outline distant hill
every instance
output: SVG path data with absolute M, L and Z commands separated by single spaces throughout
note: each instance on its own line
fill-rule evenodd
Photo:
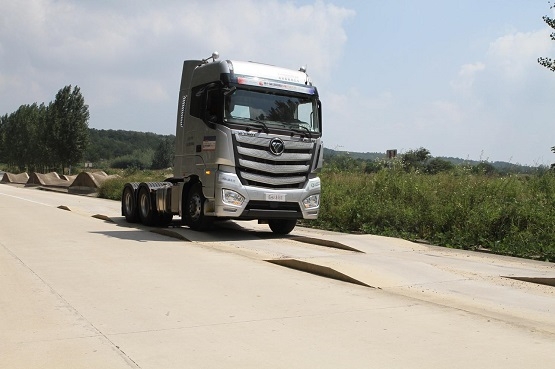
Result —
M 175 139 L 175 135 L 163 135 L 147 132 L 141 132 L 121 130 L 102 130 L 90 128 L 90 144 L 84 155 L 85 161 L 96 162 L 103 160 L 112 160 L 119 157 L 130 155 L 138 152 L 155 151 L 161 142 L 169 138 L 173 143 Z M 324 148 L 324 158 L 328 160 L 337 155 L 348 155 L 354 159 L 366 161 L 372 161 L 385 158 L 385 153 L 381 152 L 365 152 L 339 151 L 327 148 Z M 527 173 L 536 171 L 539 167 L 532 167 L 497 161 L 495 162 L 487 162 L 502 172 Z M 471 160 L 449 157 L 438 157 L 451 162 L 456 165 L 466 164 L 467 165 L 478 165 L 480 161 Z
M 90 142 L 89 146 L 85 152 L 84 157 L 85 161 L 94 162 L 105 160 L 110 160 L 127 155 L 131 155 L 135 152 L 143 152 L 156 150 L 160 143 L 164 140 L 169 138 L 173 142 L 175 135 L 163 135 L 147 132 L 142 132 L 119 130 L 102 130 L 89 128 L 90 138 Z
M 385 158 L 385 153 L 371 152 L 367 152 L 363 153 L 347 151 L 337 151 L 332 149 L 324 148 L 324 157 L 327 158 L 337 155 L 347 154 L 351 157 L 355 159 L 370 160 L 375 160 Z
M 439 156 L 438 158 L 448 161 L 456 165 L 467 165 L 474 166 L 484 162 L 492 165 L 496 169 L 501 172 L 518 173 L 531 173 L 537 171 L 539 167 L 521 165 L 500 161 L 491 162 L 485 161 L 480 161 L 450 157 L 443 157 Z M 354 159 L 358 159 L 366 161 L 369 160 L 371 161 L 386 158 L 386 154 L 382 152 L 381 153 L 375 152 L 364 152 L 366 153 L 347 151 L 337 151 L 332 149 L 324 148 L 324 158 L 329 159 L 337 155 L 348 155 Z

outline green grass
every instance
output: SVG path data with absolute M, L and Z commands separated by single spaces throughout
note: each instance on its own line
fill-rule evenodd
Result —
M 391 170 L 383 170 L 373 175 L 339 172 L 323 172 L 321 178 L 323 183 L 321 212 L 318 220 L 307 223 L 314 227 L 345 232 L 367 233 L 411 239 L 422 239 L 438 245 L 466 249 L 485 248 L 497 253 L 546 260 L 555 260 L 555 175 L 549 173 L 527 176 L 492 177 L 468 173 L 454 172 L 446 174 L 428 175 Z
M 410 240 L 425 240 L 436 245 L 466 249 L 486 248 L 496 253 L 521 257 L 555 261 L 555 175 L 554 171 L 529 175 L 493 176 L 473 173 L 461 167 L 454 171 L 432 175 L 426 175 L 415 172 L 409 173 L 396 169 L 384 169 L 374 174 L 355 173 L 335 170 L 324 170 L 320 176 L 322 180 L 322 199 L 319 219 L 311 221 L 301 221 L 304 226 L 351 233 L 365 233 L 403 238 Z M 120 172 L 121 178 L 106 181 L 100 188 L 100 197 L 120 200 L 124 183 L 159 181 L 172 175 L 158 171 L 135 171 Z

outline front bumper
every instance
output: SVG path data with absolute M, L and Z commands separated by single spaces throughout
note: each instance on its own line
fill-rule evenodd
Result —
M 206 215 L 212 215 L 219 217 L 245 219 L 317 219 L 319 211 L 320 189 L 321 185 L 318 177 L 309 179 L 303 189 L 274 189 L 249 186 L 243 186 L 236 174 L 222 171 L 217 171 L 214 204 L 214 213 Z M 237 201 L 228 202 L 224 199 L 223 190 L 231 190 L 238 194 L 232 199 L 245 198 L 239 206 Z

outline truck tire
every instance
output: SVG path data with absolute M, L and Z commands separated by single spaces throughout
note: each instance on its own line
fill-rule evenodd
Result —
M 124 189 L 122 196 L 122 204 L 123 214 L 125 217 L 127 222 L 132 223 L 136 223 L 139 219 L 137 208 L 137 203 L 135 197 L 135 193 L 132 187 L 126 186 Z
M 186 225 L 192 229 L 198 231 L 204 231 L 210 229 L 212 225 L 212 220 L 208 218 L 204 215 L 204 206 L 205 198 L 202 191 L 202 187 L 200 181 L 191 186 L 187 195 L 185 202 L 182 207 L 183 215 Z
M 268 221 L 268 224 L 270 228 L 274 233 L 279 234 L 288 234 L 295 228 L 297 220 L 293 219 L 273 219 Z
M 138 210 L 141 221 L 144 225 L 151 226 L 155 226 L 158 219 L 158 213 L 153 209 L 150 192 L 147 187 L 140 187 L 138 197 Z

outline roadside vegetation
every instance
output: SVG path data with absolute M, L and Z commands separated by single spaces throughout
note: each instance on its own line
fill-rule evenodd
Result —
M 409 151 L 394 159 L 375 159 L 371 160 L 355 159 L 344 153 L 327 157 L 325 167 L 320 175 L 323 184 L 321 210 L 318 220 L 300 222 L 304 226 L 350 233 L 366 233 L 400 238 L 454 248 L 487 251 L 494 253 L 555 262 L 555 172 L 545 167 L 527 168 L 526 173 L 499 170 L 487 162 L 454 165 L 443 159 L 433 158 L 425 148 Z M 121 178 L 106 181 L 100 190 L 100 197 L 120 200 L 123 184 L 132 181 L 140 182 L 159 181 L 172 175 L 169 171 L 131 169 L 111 170 L 109 174 L 119 174 Z
M 498 174 L 485 163 L 474 166 L 457 166 L 432 174 L 428 174 L 417 167 L 407 167 L 402 159 L 385 162 L 381 170 L 369 173 L 353 170 L 346 171 L 331 165 L 326 166 L 321 175 L 322 183 L 322 207 L 319 219 L 305 224 L 312 227 L 354 233 L 367 233 L 428 242 L 432 244 L 463 249 L 480 249 L 502 254 L 551 261 L 555 261 L 555 172 L 545 169 L 538 169 L 536 174 Z
M 164 169 L 170 167 L 173 161 L 175 141 L 175 136 L 171 135 L 159 135 L 154 133 L 117 130 L 101 130 L 89 128 L 90 142 L 83 155 L 85 160 L 92 163 L 96 167 L 105 168 L 107 169 L 112 168 L 128 170 L 135 173 L 139 170 L 151 170 Z
M 71 174 L 90 169 L 109 171 L 113 169 L 132 170 L 155 170 L 169 168 L 172 164 L 174 154 L 175 136 L 141 132 L 117 130 L 100 130 L 88 127 L 88 108 L 77 86 L 71 91 L 71 86 L 67 86 L 56 95 L 56 100 L 47 105 L 34 103 L 30 105 L 23 105 L 15 112 L 0 116 L 0 169 L 13 173 L 30 172 L 46 173 L 54 171 Z M 64 110 L 67 104 L 70 107 Z
M 89 145 L 88 121 L 89 117 L 89 111 L 79 87 L 68 85 L 59 90 L 54 100 L 47 105 L 34 103 L 30 105 L 21 105 L 15 112 L 0 116 L 0 162 L 5 163 L 5 169 L 17 172 L 34 171 L 45 173 L 49 171 L 59 170 L 61 174 L 65 174 L 65 170 L 82 161 L 84 149 Z

